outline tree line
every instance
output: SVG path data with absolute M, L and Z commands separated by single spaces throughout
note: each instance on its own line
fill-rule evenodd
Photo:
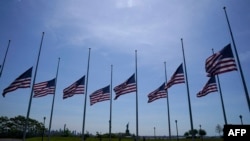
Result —
M 184 136 L 187 138 L 191 138 L 193 133 L 196 138 L 197 135 L 198 134 L 200 138 L 204 138 L 202 137 L 206 135 L 206 131 L 202 129 L 196 130 L 198 129 L 194 129 L 192 130 L 194 131 L 190 130 L 184 133 Z
M 0 116 L 0 137 L 3 138 L 13 137 L 16 138 L 22 138 L 24 129 L 26 122 L 26 117 L 19 115 L 18 116 L 11 118 L 6 117 L 8 116 Z M 28 121 L 28 126 L 27 137 L 33 137 L 42 136 L 46 134 L 46 131 L 48 131 L 45 127 L 43 123 L 31 118 L 29 118 Z M 192 131 L 190 130 L 184 133 L 184 137 L 189 138 L 191 137 L 192 133 L 196 136 L 198 135 L 201 139 L 202 138 L 205 136 L 206 136 L 206 131 L 203 129 L 198 129 L 200 130 L 195 129 Z M 58 131 L 53 131 L 52 135 L 67 136 L 77 136 L 77 134 L 73 132 L 72 132 L 66 128 L 66 129 Z M 218 124 L 215 129 L 217 133 L 221 136 L 221 134 L 223 131 L 223 127 L 222 127 Z M 98 132 L 96 136 L 98 137 L 100 136 L 105 137 L 106 134 L 100 135 Z M 87 131 L 86 136 L 91 136 L 91 133 L 90 135 Z M 116 134 L 112 134 L 114 138 L 115 135 Z
M 11 118 L 6 117 L 8 116 L 1 116 L 0 119 L 0 137 L 5 138 L 5 137 L 9 137 L 22 138 L 24 130 L 24 129 L 26 122 L 26 117 L 19 115 L 18 116 Z M 45 132 L 43 132 L 45 129 L 43 123 L 37 121 L 37 120 L 29 118 L 28 121 L 28 127 L 27 136 L 32 137 L 36 136 L 40 136 Z

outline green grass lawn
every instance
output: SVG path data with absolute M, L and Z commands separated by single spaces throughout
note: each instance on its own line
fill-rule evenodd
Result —
M 52 137 L 51 136 L 50 141 L 80 141 L 82 140 L 81 137 Z M 101 140 L 98 138 L 90 137 L 92 138 L 87 138 L 86 141 L 109 141 L 109 138 L 102 138 L 102 140 Z M 203 139 L 203 141 L 223 141 L 223 139 L 219 138 L 207 138 Z M 43 137 L 38 137 L 34 138 L 28 138 L 27 141 L 42 141 L 42 138 Z M 146 139 L 146 141 L 169 141 L 171 140 L 165 139 Z M 120 141 L 134 141 L 134 139 L 130 138 L 122 138 Z M 192 139 L 179 139 L 179 141 L 192 141 Z M 114 141 L 118 141 L 120 140 L 117 138 L 113 138 L 110 140 Z M 48 139 L 46 136 L 43 140 L 46 141 L 48 141 Z M 195 139 L 195 141 L 202 141 L 202 139 Z M 177 141 L 177 139 L 172 139 L 172 141 Z M 143 141 L 142 139 L 139 141 Z

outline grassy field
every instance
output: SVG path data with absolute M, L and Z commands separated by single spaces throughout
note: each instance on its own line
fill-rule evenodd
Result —
M 51 136 L 50 141 L 81 141 L 81 138 L 79 137 L 52 137 Z M 206 139 L 201 140 L 203 139 L 195 139 L 195 141 L 223 141 L 223 139 L 219 138 L 204 138 Z M 98 138 L 87 138 L 86 141 L 109 141 L 109 138 L 102 138 L 102 140 L 101 140 Z M 35 138 L 30 138 L 26 140 L 28 141 L 42 141 L 42 138 L 41 137 L 37 137 Z M 144 141 L 169 141 L 171 140 L 165 139 L 147 139 Z M 134 141 L 134 139 L 130 138 L 122 138 L 120 141 Z M 192 139 L 179 139 L 179 141 L 192 141 Z M 113 138 L 110 140 L 114 141 L 118 141 L 120 140 L 117 138 Z M 48 138 L 46 137 L 45 136 L 44 141 L 48 141 Z M 177 139 L 173 139 L 170 141 L 177 141 Z M 139 141 L 143 141 L 142 139 Z

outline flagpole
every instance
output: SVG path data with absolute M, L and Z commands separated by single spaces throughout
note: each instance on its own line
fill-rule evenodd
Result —
M 10 44 L 11 40 L 9 40 L 7 48 L 3 62 L 3 63 L 0 69 L 1 69 L 0 72 L 0 77 L 1 77 L 4 66 L 6 58 Z
M 190 120 L 192 135 L 192 140 L 194 140 L 193 125 L 192 113 L 191 108 L 190 96 L 189 91 L 188 80 L 186 67 L 185 56 L 183 44 L 183 39 L 181 38 L 182 49 L 183 55 L 184 64 L 185 74 L 186 85 L 187 89 L 188 98 L 189 112 L 190 116 Z
M 171 130 L 170 119 L 170 115 L 169 104 L 169 100 L 168 89 L 166 89 L 167 97 L 166 95 L 167 103 L 168 116 L 168 120 L 169 132 L 169 138 L 171 141 Z M 167 75 L 166 66 L 166 62 L 164 62 L 165 76 L 165 82 L 167 85 Z
M 220 82 L 219 75 L 216 75 L 217 81 L 218 81 L 218 85 L 220 96 L 222 107 L 224 119 L 225 125 L 227 125 L 227 121 L 226 116 L 224 105 L 222 94 L 221 87 L 220 86 Z M 214 55 L 214 51 L 212 48 L 212 52 Z
M 111 135 L 112 121 L 112 77 L 113 65 L 111 65 L 111 77 L 110 90 L 110 113 L 109 126 L 109 141 L 111 141 Z
M 50 119 L 49 128 L 48 137 L 48 141 L 50 141 L 50 133 L 51 129 L 52 119 L 53 115 L 54 103 L 56 92 L 56 88 L 57 84 L 56 86 L 57 82 L 58 72 L 59 68 L 60 58 L 58 58 L 58 63 L 56 75 L 55 84 L 55 89 L 53 97 L 52 105 Z
M 136 71 L 135 69 L 136 73 L 136 141 L 138 141 L 138 86 L 137 71 L 137 50 L 135 50 L 135 65 Z
M 29 117 L 32 100 L 33 94 L 33 89 L 36 78 L 37 70 L 40 56 L 41 50 L 42 45 L 44 36 L 44 32 L 42 32 L 42 37 L 39 50 L 37 59 L 36 66 L 33 79 L 31 90 L 29 102 L 27 114 L 26 119 L 24 130 L 23 137 L 23 141 L 25 141 L 26 136 L 26 132 L 28 124 Z
M 226 9 L 226 7 L 222 8 L 224 9 L 226 18 L 228 25 L 229 29 L 233 44 L 234 48 L 235 55 L 237 60 L 240 73 L 244 89 L 246 98 L 248 104 L 249 112 L 250 110 L 250 103 L 249 96 L 246 84 L 242 70 L 240 61 L 238 55 L 236 46 L 232 32 L 231 28 L 227 14 Z
M 88 62 L 87 69 L 86 84 L 85 93 L 84 108 L 83 119 L 82 134 L 82 141 L 86 140 L 84 138 L 85 123 L 86 109 L 87 96 L 88 82 L 89 68 L 90 58 L 90 54 L 91 48 L 89 48 Z

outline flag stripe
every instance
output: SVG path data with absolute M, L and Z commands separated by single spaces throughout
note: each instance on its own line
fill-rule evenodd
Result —
M 4 90 L 3 94 L 5 94 L 9 92 L 13 91 L 19 88 L 26 88 L 30 87 L 31 78 L 24 78 L 26 79 L 21 79 L 16 81 L 9 87 L 5 89 Z
M 8 87 L 3 90 L 3 97 L 5 97 L 6 93 L 13 91 L 19 88 L 29 88 L 31 84 L 30 85 L 31 81 L 32 71 L 32 67 L 31 67 L 12 82 Z
M 97 90 L 90 95 L 90 105 L 92 105 L 98 102 L 107 101 L 105 100 L 110 100 L 110 86 L 105 86 L 107 87 L 102 88 L 98 90 Z
M 210 93 L 218 91 L 217 88 L 216 81 L 214 76 L 212 76 L 208 81 L 201 91 L 199 93 L 198 91 L 197 97 L 201 97 L 206 95 Z
M 78 80 L 63 90 L 63 99 L 65 99 L 69 97 L 71 97 L 76 94 L 84 94 L 85 86 L 85 76 L 82 77 Z
M 231 45 L 229 44 L 226 46 L 220 51 L 212 55 L 206 59 L 205 66 L 206 72 L 208 73 L 207 76 L 211 77 L 209 76 L 215 75 L 232 71 L 237 71 L 237 67 L 235 61 L 231 48 Z
M 183 70 L 182 63 L 177 69 L 171 78 L 166 85 L 165 88 L 166 89 L 170 88 L 172 85 L 181 83 L 185 83 L 185 80 Z
M 150 103 L 154 101 L 162 98 L 166 98 L 167 96 L 167 94 L 163 92 L 160 92 L 162 93 L 158 93 L 156 96 L 152 97 L 149 97 L 148 103 Z
M 34 96 L 32 97 L 36 98 L 48 95 L 49 94 L 55 94 L 55 79 L 54 79 L 47 81 L 38 83 L 34 85 Z
M 152 92 L 148 94 L 148 103 L 149 103 L 161 98 L 166 98 L 167 96 L 166 90 L 164 89 L 165 85 L 165 84 L 164 82 L 161 86 Z
M 125 94 L 130 92 L 134 92 L 136 90 L 136 86 L 133 82 L 133 84 L 129 84 L 125 86 L 125 88 L 120 89 L 116 90 L 116 94 L 120 94 L 118 95 Z
M 209 72 L 213 72 L 215 74 L 219 74 L 231 71 L 237 70 L 237 67 L 234 61 L 234 59 L 224 59 L 222 60 L 216 64 L 216 66 Z
M 220 56 L 220 54 L 218 53 L 216 53 L 214 54 L 208 58 L 206 60 L 206 69 L 210 69 L 214 64 L 215 61 L 216 63 L 216 59 L 217 61 Z
M 116 94 L 115 98 L 114 98 L 115 100 L 120 96 L 124 94 L 131 93 L 131 92 L 135 92 L 137 88 L 136 85 L 135 79 L 135 75 L 134 73 L 131 77 L 121 84 L 115 87 L 114 90 Z

